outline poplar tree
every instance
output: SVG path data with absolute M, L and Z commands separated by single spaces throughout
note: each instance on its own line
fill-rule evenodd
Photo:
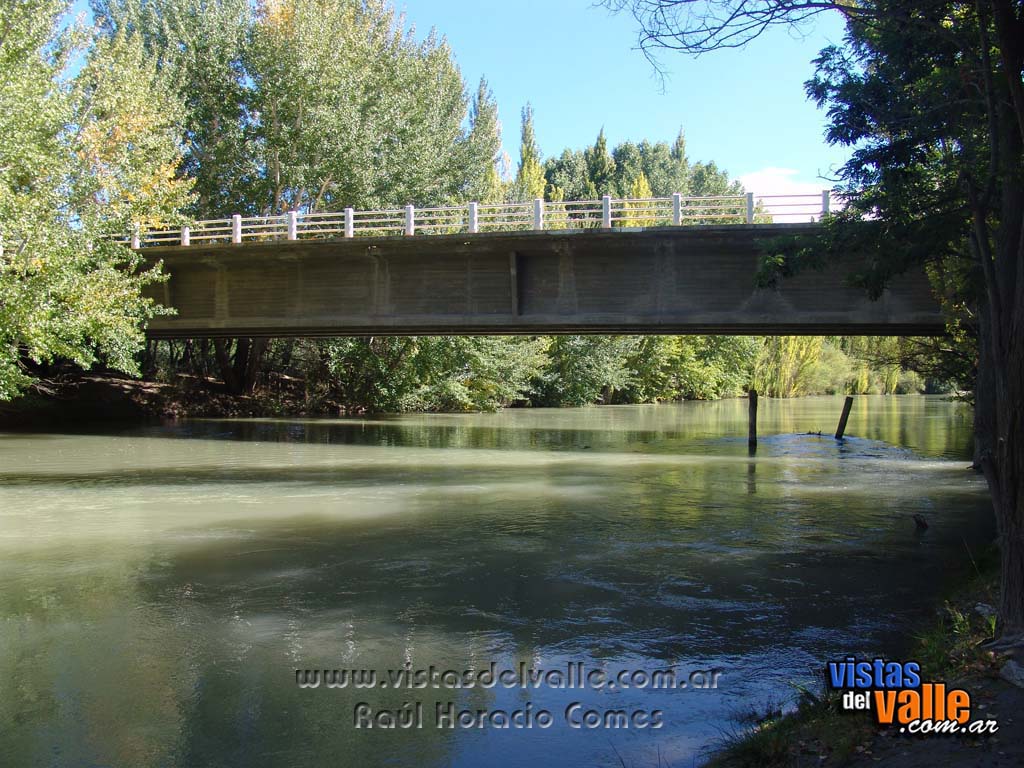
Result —
M 190 152 L 184 171 L 197 182 L 196 217 L 220 217 L 232 214 L 277 215 L 291 209 L 306 212 L 405 205 L 442 205 L 495 194 L 494 159 L 500 145 L 496 106 L 484 81 L 471 102 L 448 45 L 432 33 L 418 41 L 385 0 L 263 0 L 251 5 L 245 0 L 94 0 L 96 13 L 110 36 L 122 30 L 138 32 L 161 68 L 169 72 L 187 108 L 186 131 Z M 228 389 L 242 393 L 255 387 L 267 339 L 215 340 L 216 361 Z
M 587 197 L 591 199 L 614 194 L 615 172 L 615 161 L 608 151 L 606 138 L 602 127 L 599 133 L 594 145 L 584 150 L 584 158 L 588 175 Z
M 533 122 L 533 109 L 528 103 L 522 112 L 520 156 L 516 177 L 514 183 L 514 195 L 518 201 L 523 202 L 544 197 L 545 189 L 547 183 L 541 166 L 540 153 L 536 141 Z
M 181 151 L 176 105 L 153 68 L 146 63 L 138 41 L 124 37 L 91 46 L 91 31 L 61 24 L 68 5 L 60 0 L 26 0 L 0 5 L 0 162 L 0 399 L 9 399 L 27 387 L 39 365 L 62 358 L 87 368 L 99 361 L 128 373 L 137 373 L 135 355 L 144 342 L 142 325 L 157 310 L 140 292 L 156 273 L 137 273 L 138 257 L 108 236 L 125 233 L 132 219 L 158 223 L 177 221 L 177 209 L 188 202 L 188 185 L 175 179 Z M 77 76 L 69 76 L 69 62 L 77 56 L 85 59 Z

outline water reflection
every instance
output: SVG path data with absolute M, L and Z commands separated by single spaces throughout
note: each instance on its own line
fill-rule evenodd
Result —
M 2 437 L 0 452 L 0 674 L 1 765 L 520 765 L 528 762 L 592 765 L 679 763 L 690 764 L 741 707 L 787 693 L 789 680 L 809 680 L 826 656 L 885 648 L 966 560 L 966 548 L 980 548 L 992 536 L 983 484 L 964 469 L 971 424 L 965 408 L 932 398 L 862 398 L 853 409 L 846 442 L 798 433 L 835 429 L 842 398 L 762 402 L 759 453 L 746 455 L 745 402 L 325 421 L 206 421 L 101 434 Z M 490 662 L 557 667 L 571 660 L 611 669 L 724 669 L 720 691 L 590 690 L 373 691 L 295 687 L 295 668 L 483 667 Z M 394 708 L 414 699 L 473 707 L 548 707 L 557 717 L 553 728 L 528 732 L 421 730 L 392 733 L 352 729 L 355 703 Z M 594 733 L 566 728 L 561 712 L 577 699 L 592 707 L 664 709 L 665 728 Z M 915 533 L 914 512 L 932 522 L 926 536 Z

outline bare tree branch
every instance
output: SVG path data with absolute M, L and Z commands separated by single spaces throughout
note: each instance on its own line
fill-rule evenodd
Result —
M 658 71 L 662 71 L 655 52 L 664 49 L 698 55 L 721 49 L 742 48 L 772 27 L 783 26 L 796 28 L 821 12 L 838 11 L 848 18 L 866 19 L 873 15 L 871 10 L 845 0 L 831 2 L 808 0 L 601 0 L 600 4 L 615 13 L 629 13 L 639 25 L 637 46 Z

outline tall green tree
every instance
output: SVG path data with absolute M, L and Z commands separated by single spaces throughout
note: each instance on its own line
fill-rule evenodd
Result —
M 538 376 L 535 385 L 538 404 L 552 406 L 583 406 L 598 401 L 611 402 L 615 391 L 624 388 L 629 382 L 630 373 L 627 364 L 627 354 L 637 342 L 637 337 L 619 336 L 571 336 L 552 336 L 546 351 L 548 362 Z
M 484 81 L 471 100 L 447 43 L 431 34 L 420 42 L 384 0 L 263 0 L 252 5 L 245 0 L 94 0 L 95 12 L 110 36 L 123 30 L 139 34 L 161 68 L 169 73 L 187 107 L 186 134 L 190 153 L 184 171 L 196 181 L 198 217 L 219 217 L 231 214 L 275 215 L 291 209 L 306 212 L 347 207 L 378 208 L 407 204 L 438 205 L 501 194 L 494 166 L 500 143 L 496 106 Z M 216 340 L 214 347 L 223 380 L 236 393 L 253 389 L 269 342 L 264 339 Z
M 472 200 L 483 202 L 500 202 L 504 196 L 504 186 L 499 171 L 501 143 L 501 128 L 498 116 L 498 107 L 487 81 L 482 76 L 471 104 L 469 118 L 471 128 L 464 146 L 464 155 L 460 164 L 465 175 L 464 188 L 459 201 Z
M 586 163 L 582 152 L 566 148 L 556 157 L 549 157 L 545 162 L 544 171 L 550 198 L 553 191 L 557 190 L 554 195 L 563 200 L 580 200 L 587 199 L 587 188 L 589 180 Z
M 614 179 L 612 185 L 615 197 L 629 197 L 631 189 L 636 180 L 644 171 L 642 154 L 639 146 L 630 141 L 625 141 L 614 147 L 611 153 L 614 164 Z
M 250 85 L 244 59 L 254 13 L 248 0 L 90 0 L 97 22 L 109 37 L 121 32 L 138 36 L 161 72 L 168 78 L 185 110 L 183 130 L 185 151 L 181 173 L 194 182 L 195 202 L 189 211 L 197 218 L 217 218 L 239 213 L 250 216 L 259 212 L 250 190 L 259 183 L 262 173 L 258 166 L 251 126 Z
M 517 201 L 528 201 L 544 197 L 547 183 L 543 171 L 540 152 L 536 140 L 533 119 L 533 109 L 528 103 L 522 112 L 521 131 L 520 156 L 515 180 L 513 185 L 514 195 Z
M 642 160 L 642 168 L 650 183 L 653 192 L 656 196 L 665 197 L 678 193 L 685 195 L 689 194 L 689 183 L 690 169 L 685 150 L 685 141 L 681 130 L 676 139 L 671 146 L 665 142 L 652 142 L 645 140 L 640 143 L 639 148 Z
M 180 156 L 176 105 L 153 68 L 145 63 L 138 41 L 122 37 L 93 45 L 89 30 L 62 27 L 67 4 L 58 0 L 29 0 L 0 6 L 0 174 L 0 400 L 13 397 L 31 381 L 31 367 L 64 357 L 86 369 L 99 360 L 126 372 L 137 372 L 135 356 L 143 341 L 142 325 L 157 309 L 141 295 L 141 287 L 157 277 L 155 273 L 138 274 L 136 256 L 107 236 L 125 231 L 130 221 L 170 222 L 188 199 L 188 186 L 174 179 Z M 77 55 L 85 59 L 77 76 L 70 77 L 68 62 Z
M 614 159 L 608 150 L 606 138 L 602 127 L 599 133 L 594 145 L 584 150 L 584 160 L 587 168 L 588 184 L 585 194 L 588 199 L 592 199 L 606 195 L 615 195 L 615 179 L 616 165 Z

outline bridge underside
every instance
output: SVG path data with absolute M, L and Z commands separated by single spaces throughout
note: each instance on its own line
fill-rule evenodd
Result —
M 757 225 L 741 226 L 528 232 L 261 242 L 147 249 L 143 252 L 150 260 L 161 259 L 171 279 L 149 288 L 149 295 L 178 314 L 153 319 L 147 332 L 153 338 L 244 336 L 530 334 L 578 333 L 932 335 L 944 332 L 943 320 L 923 272 L 909 273 L 895 280 L 879 300 L 870 302 L 862 290 L 848 286 L 847 267 L 808 272 L 784 281 L 777 289 L 757 289 L 754 283 L 766 239 L 807 231 L 817 225 Z

